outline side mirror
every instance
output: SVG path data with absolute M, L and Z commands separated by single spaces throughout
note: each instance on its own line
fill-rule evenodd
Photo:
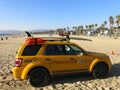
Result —
M 81 55 L 83 55 L 82 51 L 80 54 Z

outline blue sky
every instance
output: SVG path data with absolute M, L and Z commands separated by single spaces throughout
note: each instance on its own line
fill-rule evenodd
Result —
M 108 22 L 108 27 L 109 25 L 109 16 L 113 16 L 115 18 L 116 15 L 120 15 L 120 0 L 0 0 L 0 30 L 14 30 L 24 30 L 43 29 L 52 29 L 68 27 L 78 26 L 83 25 L 83 26 L 93 24 L 98 24 L 99 27 L 104 21 L 106 21 Z

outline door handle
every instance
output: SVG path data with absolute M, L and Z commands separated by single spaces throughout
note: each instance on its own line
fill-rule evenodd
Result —
M 46 61 L 50 61 L 52 59 L 47 58 Z
M 70 60 L 74 60 L 74 58 L 70 58 Z

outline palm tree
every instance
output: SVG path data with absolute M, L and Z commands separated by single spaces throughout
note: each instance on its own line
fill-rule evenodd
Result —
M 119 29 L 119 27 L 118 29 L 120 22 L 120 15 L 117 15 L 116 18 L 117 19 L 116 22 L 117 26 L 117 30 L 116 35 L 117 33 L 116 38 L 117 40 Z
M 89 27 L 91 33 L 92 25 L 87 26 Z
M 88 29 L 88 25 L 86 25 L 86 29 Z
M 67 28 L 63 28 L 64 32 L 66 29 Z
M 97 33 L 100 33 L 101 27 L 98 27 L 97 29 Z
M 95 30 L 96 30 L 98 25 L 97 24 L 93 25 L 95 26 Z
M 104 25 L 104 29 L 107 24 L 107 21 L 104 21 L 103 23 Z
M 90 31 L 90 36 L 91 34 L 92 25 L 90 25 L 88 26 Z
M 120 15 L 118 15 L 117 14 L 116 19 L 120 19 Z
M 78 26 L 78 36 L 80 34 L 81 30 L 81 26 Z
M 99 27 L 101 33 L 102 31 L 103 33 L 103 24 Z
M 83 34 L 83 26 L 82 25 L 78 27 L 80 31 L 80 34 Z
M 85 27 L 81 26 L 81 31 L 82 35 L 84 32 L 84 28 Z
M 104 22 L 99 28 L 100 28 L 100 32 L 103 34 L 105 26 Z
M 76 26 L 71 27 L 76 30 L 75 33 L 76 35 L 77 31 L 78 31 Z
M 95 27 L 93 23 L 92 25 L 92 29 Z
M 65 28 L 59 28 L 56 30 L 58 34 L 64 31 Z
M 75 29 L 78 27 L 74 26 L 71 28 Z
M 84 26 L 86 27 L 85 33 L 86 35 L 89 29 L 89 25 Z
M 113 29 L 114 19 L 111 15 L 109 18 L 110 26 L 110 39 L 112 34 Z
M 97 27 L 99 25 L 95 24 L 94 26 Z
M 67 27 L 67 30 L 69 30 L 69 27 Z

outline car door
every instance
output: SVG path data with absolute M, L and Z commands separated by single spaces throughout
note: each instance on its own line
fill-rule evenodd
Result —
M 72 61 L 68 60 L 66 55 L 65 54 L 65 50 L 63 50 L 64 46 L 64 45 L 49 44 L 49 46 L 48 44 L 45 50 L 45 54 L 44 52 L 45 56 L 47 62 L 48 60 L 50 68 L 53 74 L 63 74 L 67 72 L 67 70 L 69 70 L 70 63 L 68 63 Z
M 93 58 L 88 55 L 87 54 L 83 49 L 75 45 L 65 45 L 65 47 L 67 58 L 68 60 L 73 62 L 75 63 L 71 63 L 69 67 L 69 68 L 71 71 L 72 72 L 85 72 L 89 70 L 89 68 L 90 64 L 93 59 Z

